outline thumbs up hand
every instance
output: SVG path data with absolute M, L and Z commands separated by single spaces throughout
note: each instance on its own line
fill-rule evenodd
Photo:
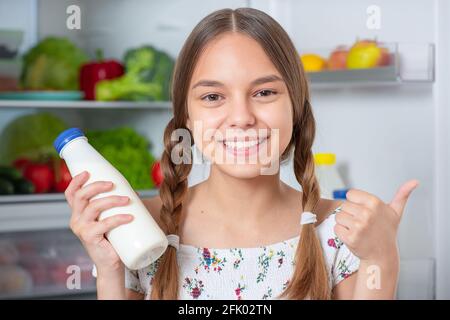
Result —
M 393 254 L 397 254 L 397 233 L 399 224 L 401 220 L 406 203 L 411 193 L 418 185 L 418 180 L 410 180 L 401 186 L 390 203 L 385 203 L 375 196 L 362 190 L 352 189 L 347 192 L 347 200 L 342 203 L 341 208 L 342 210 L 336 214 L 336 223 L 334 230 L 336 234 L 356 256 L 363 260 L 377 261 Z

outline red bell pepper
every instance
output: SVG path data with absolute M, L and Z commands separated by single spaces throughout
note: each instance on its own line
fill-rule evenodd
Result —
M 95 100 L 95 87 L 96 83 L 102 80 L 118 78 L 124 74 L 124 66 L 119 62 L 115 60 L 103 60 L 103 56 L 101 50 L 97 50 L 97 61 L 85 64 L 81 67 L 80 72 L 80 89 L 84 92 L 86 100 Z
M 160 165 L 160 161 L 155 161 L 151 168 L 151 173 L 152 179 L 156 187 L 160 187 L 164 179 Z

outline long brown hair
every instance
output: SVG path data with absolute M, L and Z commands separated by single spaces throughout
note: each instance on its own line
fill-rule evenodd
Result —
M 161 166 L 164 178 L 160 191 L 160 196 L 162 201 L 161 220 L 168 234 L 178 234 L 183 201 L 188 189 L 187 179 L 192 164 L 176 164 L 171 161 L 172 150 L 178 142 L 170 140 L 173 130 L 181 128 L 186 129 L 187 117 L 187 100 L 189 85 L 195 66 L 200 54 L 209 41 L 226 32 L 238 32 L 251 37 L 259 43 L 282 76 L 287 86 L 293 106 L 293 133 L 288 146 L 281 156 L 282 161 L 288 158 L 289 154 L 293 152 L 295 176 L 302 188 L 302 203 L 304 211 L 314 211 L 320 199 L 320 191 L 314 172 L 313 154 L 311 149 L 315 135 L 315 122 L 309 101 L 309 93 L 307 80 L 297 52 L 294 45 L 286 32 L 273 18 L 261 11 L 251 8 L 239 8 L 234 10 L 224 9 L 213 12 L 200 21 L 190 34 L 181 50 L 176 62 L 173 74 L 171 92 L 174 113 L 164 132 L 164 150 L 161 161 Z M 330 291 L 327 272 L 322 249 L 313 224 L 308 224 L 301 227 L 301 238 L 297 247 L 294 273 L 287 287 L 279 298 L 298 299 L 330 299 Z M 151 299 L 178 299 L 179 278 L 176 249 L 170 246 L 159 260 L 158 269 L 152 281 Z

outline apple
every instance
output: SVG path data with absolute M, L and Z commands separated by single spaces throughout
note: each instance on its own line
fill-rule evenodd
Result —
M 331 70 L 339 70 L 346 69 L 347 67 L 347 58 L 349 51 L 345 46 L 338 46 L 337 48 L 333 50 L 329 57 L 328 62 L 328 69 Z
M 349 51 L 347 59 L 347 68 L 352 69 L 356 69 L 373 68 L 378 66 L 385 65 L 389 64 L 389 53 L 387 49 L 379 46 L 376 41 L 370 40 L 362 40 L 356 42 Z
M 378 66 L 386 66 L 390 65 L 391 61 L 391 57 L 388 49 L 386 48 L 381 47 L 381 57 L 379 61 Z

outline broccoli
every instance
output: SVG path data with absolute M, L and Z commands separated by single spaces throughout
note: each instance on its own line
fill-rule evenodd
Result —
M 103 101 L 120 100 L 130 100 L 135 101 L 144 100 L 148 101 L 163 100 L 169 100 L 170 96 L 170 84 L 174 63 L 173 59 L 167 54 L 158 50 L 151 46 L 144 46 L 139 48 L 128 50 L 124 57 L 125 68 L 126 72 L 122 77 L 114 79 L 100 81 L 96 86 L 96 98 Z

